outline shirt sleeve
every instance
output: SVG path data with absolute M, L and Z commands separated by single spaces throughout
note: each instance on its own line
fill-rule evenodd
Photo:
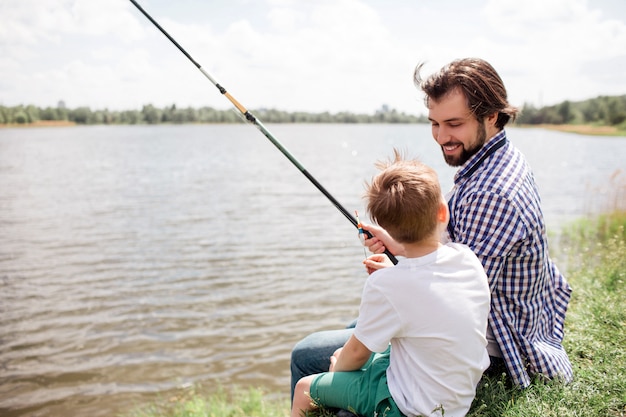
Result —
M 383 290 L 372 280 L 373 274 L 367 281 L 363 291 L 357 324 L 355 330 L 355 335 L 367 348 L 373 352 L 382 352 L 386 350 L 392 338 L 398 333 L 400 320 L 399 316 Z

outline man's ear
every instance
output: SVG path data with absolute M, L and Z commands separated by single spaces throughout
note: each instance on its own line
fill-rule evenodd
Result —
M 499 114 L 498 112 L 495 112 L 485 117 L 485 120 L 488 125 L 495 126 L 497 122 Z

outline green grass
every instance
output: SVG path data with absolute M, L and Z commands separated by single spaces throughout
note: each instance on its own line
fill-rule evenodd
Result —
M 468 415 L 472 417 L 503 416 L 513 417 L 534 416 L 626 416 L 626 314 L 624 309 L 626 272 L 626 213 L 620 211 L 590 220 L 582 220 L 565 229 L 559 241 L 559 256 L 563 257 L 567 268 L 567 277 L 574 290 L 566 318 L 564 346 L 574 367 L 574 380 L 571 384 L 536 379 L 530 387 L 524 390 L 508 387 L 502 379 L 492 378 L 478 389 L 476 398 Z
M 283 400 L 269 399 L 260 389 L 254 388 L 243 390 L 237 388 L 227 392 L 223 389 L 219 389 L 217 393 L 205 393 L 203 387 L 199 385 L 185 390 L 181 390 L 177 395 L 138 407 L 122 416 L 127 417 L 284 417 L 289 415 L 289 400 L 286 396 Z
M 567 417 L 626 417 L 626 292 L 624 286 L 626 279 L 626 211 L 618 211 L 589 220 L 581 220 L 564 230 L 557 243 L 559 262 L 565 264 L 567 278 L 574 290 L 567 316 L 564 344 L 574 368 L 574 380 L 571 384 L 536 379 L 530 387 L 524 390 L 508 386 L 503 378 L 487 378 L 479 388 L 468 417 L 548 417 L 552 416 Z M 289 399 L 270 400 L 259 390 L 241 391 L 226 395 L 223 391 L 205 395 L 193 391 L 176 400 L 146 406 L 125 415 L 129 417 L 281 417 L 289 415 Z M 322 410 L 307 414 L 311 417 L 330 417 L 334 415 L 327 410 Z

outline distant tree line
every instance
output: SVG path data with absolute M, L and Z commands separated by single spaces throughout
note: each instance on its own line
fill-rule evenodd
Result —
M 163 108 L 159 108 L 152 105 L 144 105 L 141 110 L 112 111 L 107 109 L 103 110 L 92 110 L 88 107 L 69 109 L 61 103 L 56 107 L 41 108 L 31 105 L 21 105 L 12 107 L 0 106 L 0 124 L 27 124 L 42 121 L 67 121 L 82 125 L 105 124 L 111 125 L 120 124 L 176 124 L 199 123 L 236 123 L 242 121 L 242 117 L 237 110 L 219 110 L 211 107 L 193 108 L 178 108 L 174 105 Z M 263 109 L 251 112 L 264 123 L 416 123 L 428 121 L 425 117 L 406 114 L 384 106 L 372 115 L 343 112 L 332 114 L 328 112 L 319 113 L 297 112 L 289 112 L 272 109 Z
M 526 104 L 523 108 L 517 123 L 522 124 L 593 124 L 611 126 L 617 126 L 626 129 L 626 95 L 620 96 L 600 96 L 596 98 L 578 102 L 565 101 L 556 105 L 539 108 Z
M 101 124 L 176 124 L 199 123 L 234 123 L 241 122 L 242 118 L 237 110 L 219 110 L 211 107 L 191 108 L 179 108 L 174 105 L 162 109 L 149 104 L 143 106 L 141 110 L 132 110 L 114 111 L 106 109 L 102 110 L 91 110 L 88 106 L 69 109 L 61 101 L 58 106 L 42 108 L 31 105 L 21 105 L 12 107 L 0 106 L 0 124 L 27 124 L 42 121 L 66 121 L 82 125 Z M 612 126 L 617 126 L 622 130 L 626 130 L 626 95 L 620 96 L 600 96 L 596 98 L 578 102 L 565 101 L 556 105 L 537 108 L 529 104 L 524 105 L 516 123 L 529 125 L 538 124 L 590 124 Z M 373 114 L 358 114 L 349 112 L 329 113 L 287 112 L 274 109 L 262 109 L 251 112 L 265 123 L 428 123 L 427 117 L 423 115 L 417 116 L 404 113 L 384 106 Z

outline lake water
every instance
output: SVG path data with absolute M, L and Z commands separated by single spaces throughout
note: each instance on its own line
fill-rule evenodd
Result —
M 110 416 L 196 383 L 213 390 L 220 386 L 261 387 L 266 392 L 289 396 L 289 353 L 295 342 L 312 331 L 342 327 L 356 316 L 365 273 L 360 262 L 364 255 L 354 227 L 259 131 L 247 125 L 82 127 L 0 130 L 0 416 Z M 372 163 L 391 154 L 393 146 L 405 150 L 437 169 L 444 189 L 451 187 L 454 169 L 446 167 L 426 125 L 272 125 L 267 128 L 350 213 L 356 208 L 367 221 L 362 198 L 364 181 L 376 173 Z M 543 130 L 510 128 L 508 137 L 525 153 L 536 174 L 549 231 L 557 232 L 566 222 L 615 205 L 614 198 L 624 198 L 626 139 L 574 135 Z

